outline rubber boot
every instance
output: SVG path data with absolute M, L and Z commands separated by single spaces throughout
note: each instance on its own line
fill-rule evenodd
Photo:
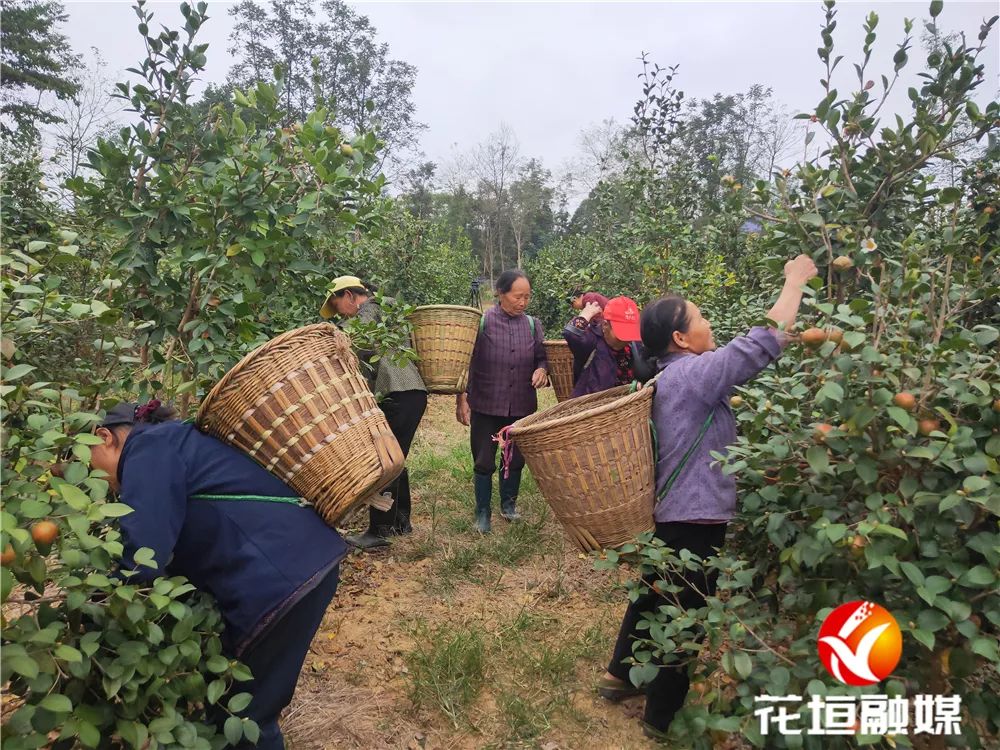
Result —
M 476 506 L 476 524 L 479 532 L 485 534 L 490 532 L 491 528 L 492 475 L 484 475 L 476 473 L 474 476 L 474 486 Z
M 506 479 L 501 472 L 499 483 L 499 487 L 501 506 L 501 515 L 506 520 L 512 522 L 521 520 L 521 516 L 516 509 L 516 502 L 518 495 L 521 477 L 521 469 L 511 469 Z

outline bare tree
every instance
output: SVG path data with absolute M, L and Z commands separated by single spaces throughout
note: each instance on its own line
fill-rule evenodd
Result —
M 516 265 L 522 268 L 525 247 L 539 231 L 551 231 L 553 223 L 552 203 L 554 196 L 554 189 L 550 186 L 551 174 L 537 159 L 529 159 L 518 172 L 518 178 L 510 186 L 508 215 L 516 250 Z
M 501 126 L 473 151 L 471 165 L 485 213 L 488 217 L 484 233 L 487 267 L 488 274 L 492 277 L 498 264 L 502 269 L 505 263 L 504 252 L 504 237 L 507 220 L 509 186 L 521 164 L 519 142 L 510 127 L 501 122 Z
M 758 173 L 768 180 L 775 170 L 793 157 L 798 145 L 798 138 L 792 114 L 783 105 L 772 109 L 772 113 L 767 118 L 758 140 L 758 146 L 760 153 L 758 164 Z
M 49 162 L 45 172 L 57 183 L 77 177 L 84 166 L 88 150 L 94 147 L 99 138 L 113 138 L 119 114 L 125 109 L 112 95 L 114 81 L 108 72 L 106 62 L 98 49 L 92 46 L 92 60 L 90 66 L 78 77 L 79 91 L 70 99 L 54 102 L 52 110 L 60 120 L 47 127 L 44 137 L 45 151 Z M 61 191 L 60 199 L 69 205 L 72 201 L 71 191 Z

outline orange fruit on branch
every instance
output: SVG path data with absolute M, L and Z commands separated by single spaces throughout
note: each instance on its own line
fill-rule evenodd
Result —
M 832 262 L 832 266 L 838 271 L 846 271 L 854 266 L 853 260 L 848 256 L 842 255 L 835 258 Z
M 57 537 L 59 533 L 58 527 L 54 522 L 47 520 L 43 520 L 32 525 L 30 530 L 32 538 L 36 544 L 43 545 L 50 545 Z
M 940 424 L 939 420 L 932 418 L 927 418 L 919 420 L 918 424 L 918 430 L 921 435 L 928 436 L 932 433 L 940 429 Z
M 804 330 L 800 336 L 800 341 L 806 346 L 812 348 L 816 348 L 825 342 L 828 337 L 827 332 L 815 327 Z
M 913 411 L 916 407 L 916 398 L 912 393 L 906 392 L 901 392 L 894 395 L 893 402 L 896 406 L 907 411 Z
M 7 544 L 4 548 L 0 557 L 0 564 L 7 566 L 14 562 L 16 554 L 11 544 Z

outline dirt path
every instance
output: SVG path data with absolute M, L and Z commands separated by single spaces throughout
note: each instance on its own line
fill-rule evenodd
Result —
M 639 700 L 613 707 L 595 696 L 591 686 L 602 673 L 624 604 L 615 574 L 594 571 L 592 561 L 571 548 L 529 479 L 519 502 L 528 522 L 510 527 L 494 514 L 494 534 L 483 539 L 472 528 L 471 471 L 466 429 L 454 422 L 454 399 L 433 396 L 410 457 L 411 484 L 414 489 L 414 533 L 380 553 L 350 556 L 342 566 L 341 587 L 311 648 L 293 705 L 282 720 L 292 750 L 369 748 L 444 749 L 534 747 L 550 750 L 651 747 L 638 730 Z

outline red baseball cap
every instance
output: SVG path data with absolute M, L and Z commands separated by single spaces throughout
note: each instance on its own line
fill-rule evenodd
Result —
M 612 331 L 617 338 L 626 342 L 641 340 L 640 327 L 640 315 L 638 306 L 635 301 L 628 297 L 620 296 L 608 301 L 603 311 L 603 317 L 610 323 Z

